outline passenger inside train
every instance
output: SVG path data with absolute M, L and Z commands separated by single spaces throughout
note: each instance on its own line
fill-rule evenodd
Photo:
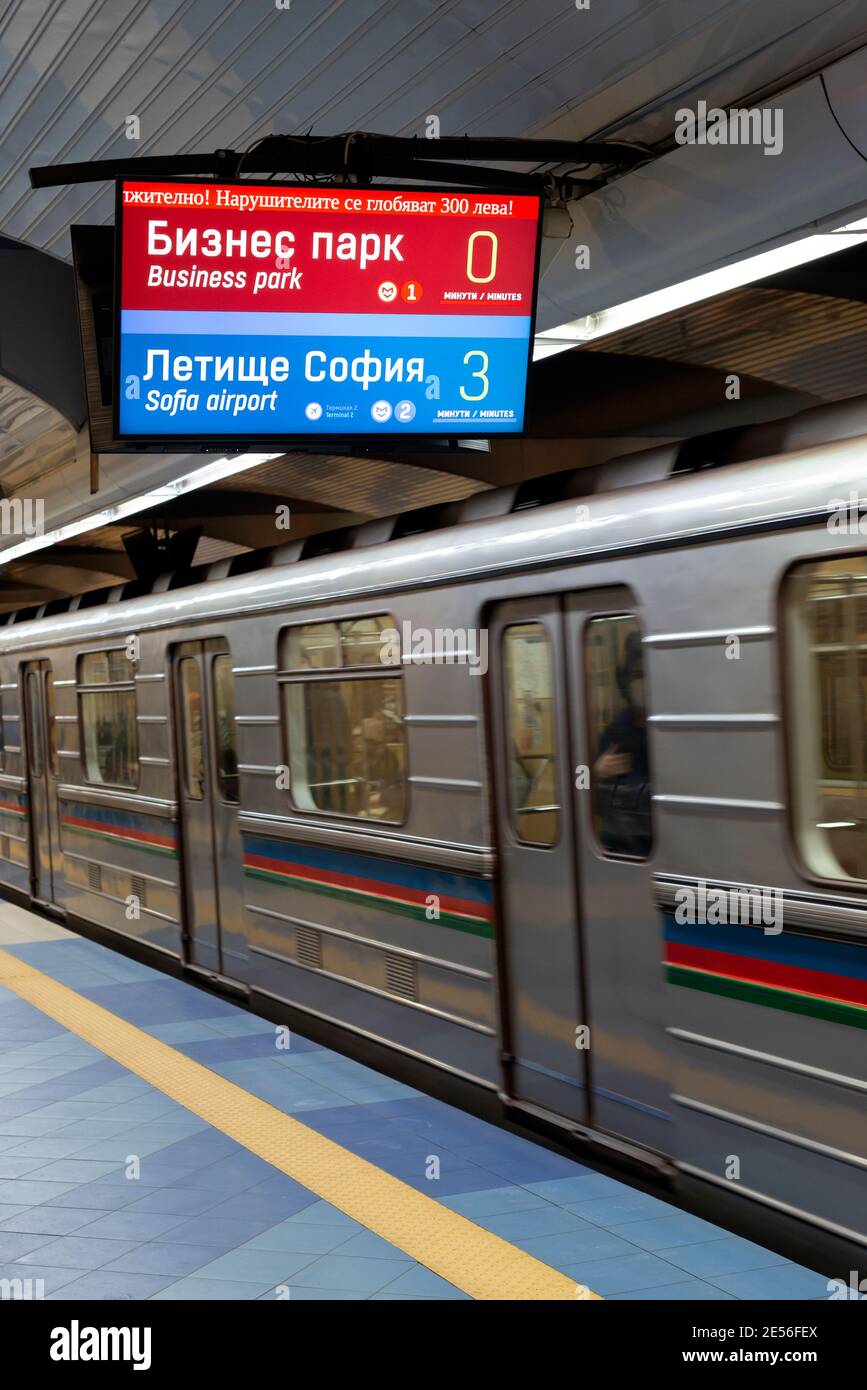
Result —
M 609 852 L 644 858 L 651 848 L 650 788 L 643 664 L 640 634 L 632 619 L 625 618 L 619 622 L 606 619 L 614 646 L 608 649 L 613 654 L 620 645 L 620 656 L 615 665 L 599 669 L 603 684 L 607 684 L 616 711 L 598 738 L 596 760 L 592 768 L 594 825 L 599 843 Z

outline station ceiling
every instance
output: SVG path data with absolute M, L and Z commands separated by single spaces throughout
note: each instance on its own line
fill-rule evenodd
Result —
M 658 154 L 671 148 L 675 110 L 700 99 L 717 106 L 763 101 L 867 43 L 867 17 L 861 0 L 760 4 L 747 0 L 590 0 L 586 8 L 559 0 L 290 0 L 284 5 L 235 0 L 13 0 L 0 14 L 0 267 L 5 244 L 42 252 L 57 266 L 70 258 L 69 225 L 113 221 L 113 189 L 97 184 L 33 191 L 26 172 L 35 165 L 249 147 L 268 132 L 331 134 L 362 129 L 423 138 L 429 116 L 437 116 L 442 133 L 636 141 Z M 276 506 L 289 503 L 297 536 L 458 497 L 557 468 L 591 465 L 655 442 L 718 426 L 721 381 L 731 372 L 741 373 L 743 418 L 766 418 L 864 390 L 865 258 L 850 254 L 569 351 L 534 367 L 528 439 L 482 452 L 385 458 L 289 455 L 124 524 L 110 525 L 0 568 L 0 608 L 24 606 L 132 576 L 122 536 L 156 519 L 172 529 L 201 525 L 197 562 L 272 543 Z M 53 520 L 71 505 L 96 511 L 110 486 L 131 492 L 146 468 L 102 456 L 94 473 L 85 431 L 62 390 L 51 400 L 16 370 L 9 342 L 28 339 L 32 355 L 51 348 L 22 308 L 11 325 L 0 309 L 0 485 L 8 495 L 39 489 Z M 186 471 L 188 459 L 163 459 L 163 470 Z M 134 116 L 139 138 L 126 138 Z

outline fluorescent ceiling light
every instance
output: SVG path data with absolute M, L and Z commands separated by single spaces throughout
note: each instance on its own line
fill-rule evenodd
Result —
M 590 314 L 536 334 L 533 357 L 539 360 L 574 347 L 578 343 L 591 341 L 795 267 L 862 243 L 867 230 L 867 217 L 828 233 L 816 234 L 753 256 L 594 314 Z
M 258 466 L 265 462 L 281 457 L 281 453 L 243 454 L 232 458 L 226 457 L 215 460 L 147 492 L 128 498 L 41 535 L 29 538 L 11 547 L 0 550 L 0 565 L 4 565 L 20 557 L 51 546 L 104 525 L 108 525 L 173 500 L 183 494 Z

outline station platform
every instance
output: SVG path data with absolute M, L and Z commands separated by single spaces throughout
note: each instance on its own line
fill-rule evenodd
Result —
M 828 1278 L 641 1191 L 443 1103 L 255 1015 L 4 902 L 0 906 L 0 1282 L 4 1295 L 59 1300 L 443 1300 L 460 1299 L 827 1300 Z

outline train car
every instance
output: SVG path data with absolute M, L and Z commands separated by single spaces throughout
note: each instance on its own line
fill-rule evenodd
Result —
M 867 1241 L 867 814 L 867 523 L 860 524 L 867 440 L 863 410 L 744 434 L 730 455 L 747 461 L 669 474 L 684 451 L 660 449 L 629 465 L 642 482 L 581 497 L 576 479 L 551 480 L 561 500 L 531 507 L 519 489 L 484 493 L 438 514 L 379 522 L 141 584 L 137 582 L 10 616 L 0 630 L 2 729 L 0 871 L 4 893 L 246 996 L 255 1009 L 286 1005 L 301 1027 L 337 1029 L 345 1049 L 377 1044 L 381 1057 L 453 1078 L 549 1131 L 590 1141 L 747 1211 L 861 1253 Z

